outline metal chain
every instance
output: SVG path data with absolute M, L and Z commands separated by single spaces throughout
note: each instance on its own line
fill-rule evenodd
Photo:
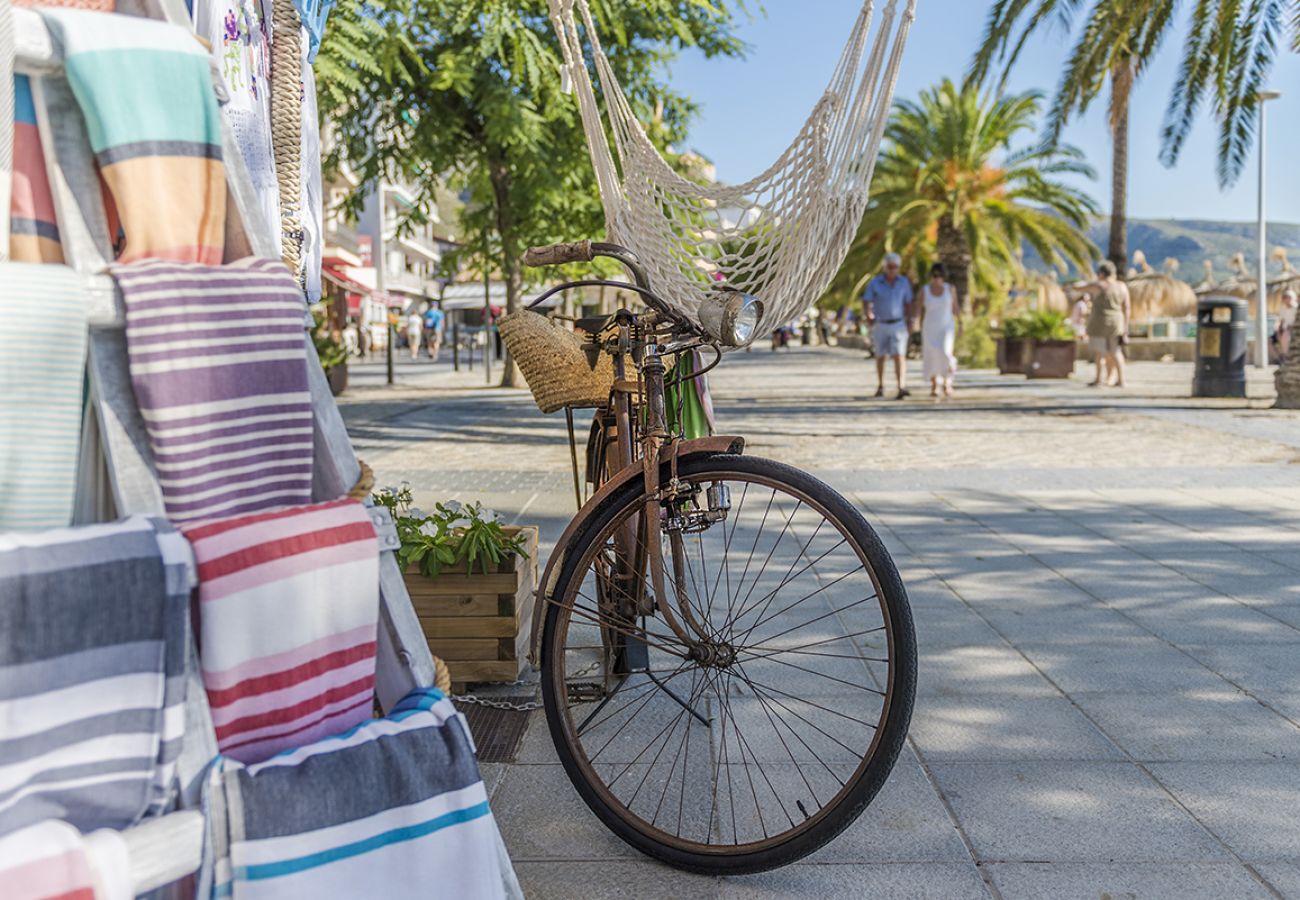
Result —
M 496 709 L 525 712 L 530 712 L 543 708 L 543 704 L 539 701 L 533 701 L 522 703 L 517 703 L 469 694 L 452 696 L 452 702 L 476 705 Z M 579 678 L 590 674 L 600 668 L 601 662 L 595 662 L 576 672 L 570 677 Z M 529 680 L 514 680 L 516 681 L 493 683 L 505 687 L 512 687 L 538 684 Z

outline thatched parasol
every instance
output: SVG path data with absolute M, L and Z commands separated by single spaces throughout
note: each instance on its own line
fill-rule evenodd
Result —
M 1272 257 L 1274 262 L 1278 263 L 1282 271 L 1280 275 L 1268 282 L 1268 307 L 1270 312 L 1277 313 L 1281 307 L 1282 296 L 1285 291 L 1289 290 L 1300 293 L 1300 271 L 1296 270 L 1290 262 L 1285 248 L 1279 247 L 1274 250 Z
M 1194 292 L 1199 296 L 1213 294 L 1218 284 L 1214 276 L 1213 261 L 1208 258 L 1203 261 L 1204 276 L 1203 280 L 1194 287 Z
M 1229 266 L 1233 274 L 1226 280 L 1215 285 L 1211 293 L 1237 297 L 1248 300 L 1254 297 L 1257 290 L 1257 280 L 1248 268 L 1244 253 L 1239 252 L 1232 257 Z
M 1036 276 L 1035 280 L 1039 296 L 1038 309 L 1049 310 L 1068 313 L 1070 308 L 1070 302 L 1065 291 L 1059 283 L 1057 274 L 1054 270 L 1047 273 Z
M 1197 301 L 1195 293 L 1189 285 L 1174 276 L 1177 266 L 1176 260 L 1166 260 L 1166 272 L 1158 272 L 1151 267 L 1142 251 L 1138 250 L 1134 255 L 1135 268 L 1127 281 L 1132 302 L 1132 317 L 1136 320 L 1186 316 L 1195 314 Z

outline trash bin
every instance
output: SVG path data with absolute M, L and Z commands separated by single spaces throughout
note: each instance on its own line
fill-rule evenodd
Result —
M 1194 397 L 1246 397 L 1245 367 L 1247 351 L 1248 318 L 1246 301 L 1240 298 L 1225 296 L 1211 296 L 1199 299 L 1197 319 L 1197 349 L 1193 391 Z

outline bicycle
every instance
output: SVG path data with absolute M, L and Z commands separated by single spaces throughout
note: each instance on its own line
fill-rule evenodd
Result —
M 648 310 L 577 320 L 590 364 L 603 353 L 613 357 L 614 381 L 609 403 L 595 412 L 587 448 L 587 480 L 596 488 L 558 542 L 538 586 L 530 658 L 541 673 L 543 706 L 557 752 L 578 793 L 604 824 L 637 850 L 680 869 L 711 874 L 750 874 L 794 862 L 829 842 L 859 816 L 884 784 L 905 740 L 915 691 L 917 648 L 905 589 L 887 550 L 851 502 L 814 477 L 780 462 L 744 455 L 744 439 L 727 435 L 685 441 L 669 431 L 666 398 L 675 387 L 666 360 L 693 349 L 711 349 L 715 356 L 699 375 L 719 364 L 723 348 L 752 342 L 762 315 L 761 300 L 725 289 L 700 308 L 698 323 L 676 313 L 654 293 L 635 255 L 616 244 L 582 242 L 529 249 L 524 262 L 532 267 L 612 258 L 628 269 L 632 284 L 591 279 L 556 286 L 529 304 L 532 310 L 563 289 L 604 284 L 637 293 Z

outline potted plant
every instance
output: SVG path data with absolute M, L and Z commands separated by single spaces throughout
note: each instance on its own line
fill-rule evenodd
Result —
M 313 342 L 322 367 L 326 375 L 333 396 L 339 396 L 346 389 L 348 382 L 348 353 L 345 346 L 330 328 L 323 309 L 313 310 L 314 327 L 312 333 Z
M 1067 378 L 1072 376 L 1076 357 L 1076 342 L 1074 333 L 1064 313 L 1047 310 L 1041 310 L 1028 315 L 1027 335 L 1031 343 L 1026 373 L 1029 378 Z
M 1028 329 L 1029 325 L 1029 316 L 1015 316 L 1007 319 L 1003 322 L 1000 335 L 997 340 L 997 362 L 1000 374 L 1025 374 L 1028 365 L 1029 343 Z
M 478 504 L 438 503 L 432 513 L 413 507 L 410 486 L 386 487 L 373 495 L 374 502 L 391 510 L 401 547 L 396 551 L 406 585 L 432 652 L 447 662 L 453 685 L 489 681 L 512 681 L 518 678 L 526 661 L 537 572 L 538 529 L 533 526 L 510 526 L 502 524 L 496 514 Z

